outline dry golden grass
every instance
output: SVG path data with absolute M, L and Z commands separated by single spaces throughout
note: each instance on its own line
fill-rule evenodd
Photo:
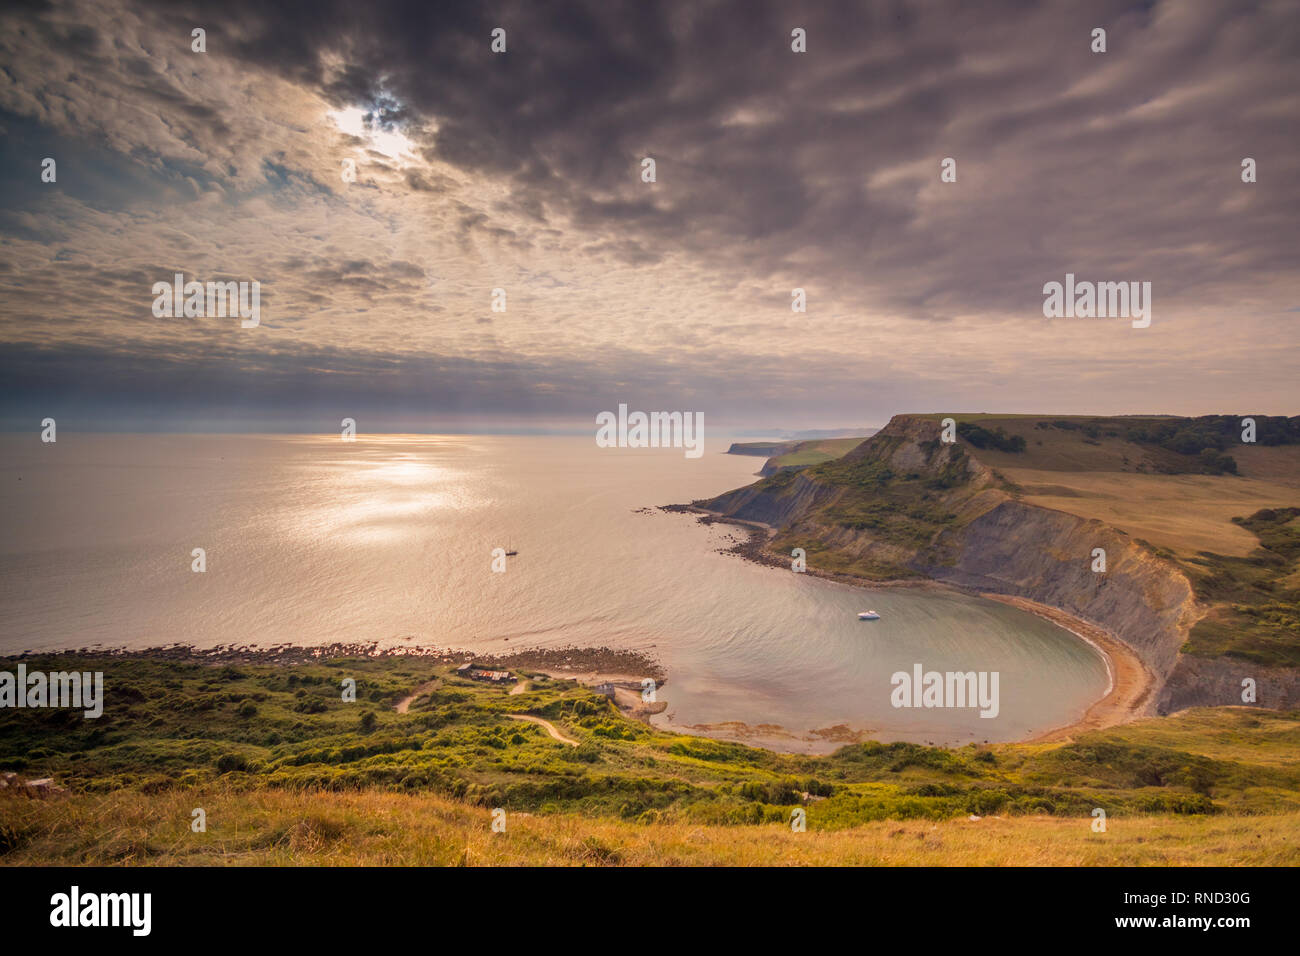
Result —
M 0 801 L 0 819 L 16 846 L 0 858 L 6 865 L 83 864 L 178 865 L 730 865 L 753 866 L 848 865 L 1300 865 L 1300 815 L 1111 818 L 1106 833 L 1092 833 L 1090 819 L 1047 817 L 986 818 L 978 821 L 883 821 L 840 831 L 794 833 L 784 826 L 719 827 L 679 823 L 646 825 L 568 814 L 541 816 L 510 814 L 505 833 L 491 833 L 489 810 L 430 795 L 382 792 L 295 794 L 282 791 L 240 792 L 210 789 L 174 791 L 152 797 L 133 792 L 55 798 L 47 801 L 7 798 Z M 189 830 L 193 807 L 206 809 L 208 831 L 197 835 Z
M 1133 536 L 1186 557 L 1203 550 L 1230 556 L 1245 556 L 1260 545 L 1254 534 L 1230 522 L 1234 516 L 1248 516 L 1261 509 L 1300 506 L 1300 489 L 1281 482 L 1248 477 L 1193 475 L 1153 475 L 1118 472 L 1063 472 L 1001 466 L 1000 472 L 1024 490 L 1026 502 L 1087 518 L 1096 518 Z

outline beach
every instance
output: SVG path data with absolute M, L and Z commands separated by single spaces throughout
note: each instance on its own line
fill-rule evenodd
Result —
M 1109 677 L 1107 691 L 1077 719 L 1044 732 L 1030 734 L 1021 742 L 1051 742 L 1069 740 L 1082 733 L 1126 723 L 1147 715 L 1154 686 L 1154 676 L 1133 650 L 1108 630 L 1060 609 L 1021 597 L 991 592 L 972 591 L 929 579 L 896 581 L 876 581 L 845 574 L 809 568 L 805 573 L 859 588 L 928 588 L 974 594 L 1035 615 L 1069 632 L 1093 648 L 1106 664 Z M 668 506 L 662 510 L 698 514 L 700 522 L 732 524 L 747 531 L 746 538 L 727 551 L 748 561 L 776 568 L 788 568 L 790 559 L 773 553 L 767 546 L 777 530 L 761 523 L 732 518 L 697 506 Z M 772 735 L 787 736 L 782 729 L 767 725 L 760 730 L 746 727 L 744 735 L 751 739 Z
M 1052 742 L 1072 739 L 1082 733 L 1122 724 L 1147 716 L 1147 710 L 1154 687 L 1154 676 L 1133 650 L 1105 629 L 1055 608 L 1024 598 L 991 593 L 980 595 L 1038 615 L 1071 632 L 1094 647 L 1106 661 L 1111 677 L 1110 686 L 1106 694 L 1091 705 L 1081 718 L 1071 723 L 1029 738 L 1026 742 Z

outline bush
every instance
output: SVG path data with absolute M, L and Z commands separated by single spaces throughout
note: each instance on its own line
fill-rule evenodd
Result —
M 1236 459 L 1213 448 L 1203 448 L 1199 455 L 1199 461 L 1204 471 L 1210 474 L 1238 474 Z
M 975 424 L 962 422 L 957 427 L 957 431 L 960 437 L 976 447 L 981 449 L 990 448 L 1001 451 L 1015 453 L 1023 452 L 1026 447 L 1026 441 L 1022 436 L 1006 434 L 1001 428 L 987 429 Z
M 968 806 L 972 813 L 983 816 L 992 814 L 1000 810 L 1007 804 L 1009 797 L 1007 793 L 1001 790 L 980 790 L 971 795 Z
M 246 771 L 249 767 L 246 759 L 243 755 L 235 753 L 226 753 L 219 757 L 216 763 L 217 770 L 221 773 L 226 773 L 240 771 Z

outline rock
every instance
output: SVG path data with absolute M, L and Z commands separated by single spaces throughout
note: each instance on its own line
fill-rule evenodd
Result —
M 55 785 L 53 778 L 42 778 L 40 779 L 27 781 L 24 785 L 29 794 L 33 796 L 47 796 L 66 792 L 66 788 Z

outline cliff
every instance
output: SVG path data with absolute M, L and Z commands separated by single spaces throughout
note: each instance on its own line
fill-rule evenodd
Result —
M 764 441 L 758 442 L 731 443 L 726 454 L 768 457 L 776 457 L 784 454 L 792 449 L 799 443 L 795 441 L 774 442 Z
M 1190 629 L 1207 611 L 1181 565 L 1110 525 L 1017 500 L 1017 488 L 977 457 L 979 450 L 962 440 L 943 442 L 939 419 L 902 415 L 838 460 L 771 477 L 698 504 L 729 517 L 762 523 L 774 529 L 771 550 L 786 555 L 794 546 L 806 549 L 811 568 L 876 580 L 924 577 L 972 590 L 1022 597 L 1058 608 L 1106 629 L 1132 649 L 1154 676 L 1155 687 L 1145 706 L 1148 712 L 1165 713 L 1190 706 L 1241 704 L 1241 679 L 1252 676 L 1259 684 L 1259 705 L 1278 708 L 1300 707 L 1300 671 L 1292 668 L 1267 668 L 1229 657 L 1195 657 L 1182 652 Z M 1106 572 L 1093 572 L 1093 552 L 1105 549 Z

